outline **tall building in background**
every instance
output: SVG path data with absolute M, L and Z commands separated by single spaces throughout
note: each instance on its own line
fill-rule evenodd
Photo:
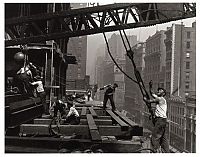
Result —
M 72 65 L 68 65 L 67 75 L 66 80 L 66 88 L 69 89 L 84 89 L 89 88 L 84 85 L 85 84 L 87 79 L 86 74 L 86 68 L 87 50 L 87 36 L 81 36 L 79 37 L 75 37 L 69 38 L 68 45 L 67 44 L 68 55 L 72 55 L 76 57 L 77 63 L 78 64 Z M 70 3 L 70 7 L 71 9 L 75 9 L 87 7 L 87 3 Z
M 129 113 L 135 117 L 134 119 L 136 123 L 140 124 L 144 123 L 142 121 L 143 110 L 144 110 L 143 100 L 140 89 L 139 90 L 138 84 L 137 84 L 131 80 L 129 78 L 125 77 L 125 97 L 124 95 L 125 102 L 124 109 L 129 112 Z M 139 43 L 132 47 L 132 49 L 134 53 L 134 60 L 137 68 L 141 75 L 141 76 L 143 80 L 143 74 L 145 66 L 144 58 L 145 54 L 145 43 Z M 128 75 L 135 80 L 136 80 L 133 67 L 131 60 L 127 57 L 126 56 L 126 61 L 125 70 Z
M 166 31 L 166 38 L 165 42 L 166 46 L 166 87 L 168 94 L 169 95 L 182 96 L 180 97 L 184 98 L 189 95 L 194 95 L 196 91 L 196 22 L 194 22 L 191 27 L 185 27 L 184 25 L 180 25 L 174 24 Z

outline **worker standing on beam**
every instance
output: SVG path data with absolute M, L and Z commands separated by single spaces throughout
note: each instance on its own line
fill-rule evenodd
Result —
M 157 94 L 154 94 L 152 90 L 152 80 L 149 84 L 149 89 L 150 93 L 153 98 L 154 99 L 150 100 L 145 97 L 144 96 L 144 101 L 148 103 L 156 103 L 155 116 L 155 124 L 154 129 L 152 133 L 151 141 L 152 147 L 154 151 L 154 152 L 158 152 L 157 151 L 161 145 L 162 152 L 169 153 L 169 144 L 167 138 L 166 130 L 167 124 L 167 103 L 165 98 L 163 97 L 167 94 L 166 93 L 165 89 L 161 88 L 158 88 L 157 90 Z
M 115 82 L 112 86 L 111 84 L 105 86 L 99 89 L 102 90 L 106 89 L 106 90 L 104 94 L 103 108 L 105 111 L 106 107 L 106 104 L 109 98 L 112 108 L 112 110 L 115 111 L 116 109 L 113 97 L 113 95 L 115 92 L 115 88 L 119 87 L 118 86 L 117 82 L 116 84 Z

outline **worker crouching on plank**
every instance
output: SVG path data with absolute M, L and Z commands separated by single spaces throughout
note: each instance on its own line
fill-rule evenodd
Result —
M 73 98 L 68 98 L 67 101 L 67 103 L 64 103 L 64 101 L 58 100 L 55 101 L 53 105 L 54 111 L 54 117 L 57 117 L 57 112 L 59 111 L 61 113 L 61 117 L 64 118 L 65 118 L 65 119 L 64 123 L 67 124 L 76 125 L 80 123 L 80 117 L 78 111 L 76 110 L 74 105 L 73 104 Z M 68 108 L 69 110 L 68 115 L 67 113 L 66 109 L 67 110 Z
M 65 123 L 73 125 L 78 125 L 80 122 L 80 117 L 78 111 L 76 110 L 74 104 L 73 106 L 73 101 L 68 99 L 67 103 L 67 107 L 69 110 L 68 114 L 67 115 L 64 123 Z
M 113 97 L 113 95 L 115 92 L 115 88 L 119 87 L 118 86 L 117 82 L 116 84 L 115 82 L 112 86 L 111 84 L 105 86 L 99 89 L 102 90 L 106 89 L 106 90 L 104 94 L 103 108 L 105 111 L 106 107 L 106 104 L 109 98 L 112 108 L 112 110 L 115 111 L 116 109 Z
M 155 116 L 155 124 L 154 129 L 152 133 L 151 141 L 152 147 L 154 151 L 156 153 L 161 145 L 162 152 L 169 153 L 169 144 L 167 138 L 167 103 L 165 98 L 163 97 L 166 95 L 166 91 L 162 88 L 158 88 L 157 90 L 157 94 L 154 94 L 152 90 L 152 80 L 149 84 L 149 87 L 150 93 L 153 98 L 154 99 L 150 100 L 145 97 L 144 96 L 144 101 L 148 103 L 156 103 Z

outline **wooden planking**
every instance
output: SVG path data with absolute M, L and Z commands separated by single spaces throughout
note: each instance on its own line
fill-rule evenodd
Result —
M 114 111 L 117 115 L 121 117 L 121 119 L 122 119 L 132 127 L 138 126 L 138 124 L 134 122 L 125 116 L 123 115 L 118 111 Z
M 76 135 L 81 135 L 88 139 L 90 139 L 90 134 L 88 125 L 60 125 L 60 133 L 66 136 L 70 136 L 74 133 L 78 134 Z M 36 135 L 34 134 L 41 135 L 49 135 L 49 125 L 33 124 L 24 124 L 20 125 L 20 133 L 30 135 Z M 121 131 L 121 127 L 119 126 L 98 126 L 100 136 L 119 136 L 125 133 L 125 131 Z M 54 127 L 54 126 L 55 125 L 51 126 Z
M 46 152 L 51 153 L 58 153 L 58 150 L 54 149 L 50 149 L 38 148 L 19 146 L 6 145 L 5 148 L 5 153 L 48 153 Z
M 92 107 L 89 107 L 89 110 L 91 114 L 93 117 L 97 117 L 97 114 Z
M 85 117 L 87 112 L 87 107 L 83 107 L 81 113 L 81 117 Z
M 128 118 L 120 113 L 119 111 L 115 111 L 115 113 L 121 117 L 121 119 L 122 119 L 132 127 L 131 130 L 131 135 L 134 136 L 143 136 L 143 127 L 139 126 L 139 125 Z
M 98 129 L 91 114 L 87 114 L 86 118 L 87 116 L 88 125 L 90 130 L 98 130 Z
M 118 123 L 121 127 L 122 131 L 127 131 L 129 127 L 124 121 L 123 121 L 115 114 L 110 110 L 107 109 L 106 112 Z
M 94 119 L 95 124 L 99 126 L 100 125 L 112 125 L 112 120 L 98 119 Z M 86 125 L 87 124 L 87 120 L 85 119 L 81 119 L 80 121 L 82 125 Z
M 48 149 L 53 150 L 59 150 L 60 148 L 60 146 L 64 146 L 64 148 L 71 150 L 73 150 L 79 147 L 80 146 L 79 144 L 80 142 L 82 146 L 83 144 L 85 149 L 91 146 L 94 142 L 88 139 L 70 139 L 64 138 L 46 137 L 25 137 L 9 136 L 5 136 L 5 146 L 14 146 L 28 148 L 28 147 L 33 149 L 36 148 L 40 148 L 46 150 L 45 154 L 49 152 L 47 151 Z M 101 149 L 104 150 L 105 153 L 134 153 L 136 150 L 141 149 L 141 143 L 138 141 L 120 141 L 122 140 L 112 142 L 109 140 L 104 140 L 99 142 L 95 142 L 101 145 Z M 37 153 L 45 153 L 44 152 L 44 151 L 40 152 Z
M 91 114 L 87 114 L 86 118 L 87 117 L 88 126 L 90 131 L 90 136 L 91 134 L 92 141 L 101 141 L 101 136 L 96 125 L 92 115 Z
M 94 119 L 96 125 L 112 125 L 112 120 L 110 119 L 111 120 L 103 119 Z M 38 118 L 36 119 L 34 119 L 34 124 L 45 124 L 49 125 L 50 124 L 52 119 Z M 87 124 L 87 119 L 81 119 L 80 121 L 80 125 L 87 125 L 88 123 Z M 63 118 L 61 121 L 61 124 L 63 124 L 64 120 Z

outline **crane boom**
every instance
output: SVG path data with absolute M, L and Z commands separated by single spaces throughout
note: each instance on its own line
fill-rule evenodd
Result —
M 84 8 L 76 9 L 65 11 L 40 14 L 36 15 L 19 17 L 15 18 L 10 18 L 6 19 L 5 24 L 5 31 L 9 36 L 9 38 L 5 39 L 5 45 L 8 46 L 24 44 L 38 42 L 46 41 L 54 39 L 74 37 L 88 35 L 105 32 L 109 32 L 118 30 L 135 28 L 140 27 L 144 27 L 187 18 L 196 17 L 196 3 L 130 3 L 117 3 L 115 4 L 106 5 Z M 41 23 L 45 23 L 45 28 Z M 48 25 L 49 22 L 52 25 Z

